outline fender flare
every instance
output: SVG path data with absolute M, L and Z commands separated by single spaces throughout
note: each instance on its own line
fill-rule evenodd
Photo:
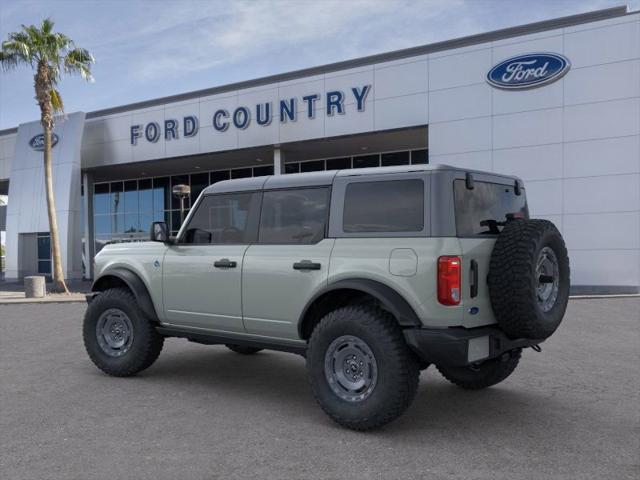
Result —
M 114 277 L 124 282 L 134 295 L 139 306 L 146 316 L 154 320 L 158 320 L 154 305 L 148 290 L 146 286 L 138 274 L 126 268 L 121 267 L 105 270 L 93 283 L 91 290 L 93 292 L 98 292 L 102 291 L 101 284 L 109 277 Z
M 316 300 L 329 292 L 344 289 L 357 290 L 370 295 L 380 301 L 384 306 L 396 319 L 399 325 L 405 327 L 412 327 L 423 325 L 414 310 L 404 297 L 392 288 L 378 281 L 360 278 L 354 278 L 331 283 L 313 296 L 306 304 L 298 320 L 298 329 L 302 339 L 302 328 L 303 322 L 309 310 Z

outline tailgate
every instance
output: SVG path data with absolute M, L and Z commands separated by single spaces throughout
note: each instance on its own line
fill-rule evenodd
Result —
M 462 288 L 461 303 L 464 307 L 463 314 L 463 327 L 474 327 L 496 323 L 490 303 L 487 279 L 491 254 L 496 238 L 459 238 L 462 251 Z

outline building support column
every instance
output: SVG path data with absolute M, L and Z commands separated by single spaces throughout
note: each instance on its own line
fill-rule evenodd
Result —
M 83 250 L 85 266 L 83 275 L 85 280 L 89 280 L 93 278 L 93 260 L 95 247 L 93 221 L 93 176 L 87 172 L 82 174 L 84 195 L 83 200 L 83 208 L 84 242 L 84 246 Z
M 284 153 L 278 144 L 274 149 L 274 157 L 273 161 L 274 169 L 274 175 L 280 175 L 285 173 L 285 162 Z

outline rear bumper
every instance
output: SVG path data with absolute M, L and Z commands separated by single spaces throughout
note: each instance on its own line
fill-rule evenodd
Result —
M 407 329 L 403 331 L 407 344 L 423 361 L 433 364 L 444 366 L 464 366 L 501 356 L 502 354 L 515 349 L 538 345 L 543 340 L 529 339 L 510 339 L 496 326 L 467 329 L 459 327 L 438 329 L 430 328 L 417 328 Z

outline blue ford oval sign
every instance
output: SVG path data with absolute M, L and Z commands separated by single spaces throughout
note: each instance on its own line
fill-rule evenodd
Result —
M 550 53 L 533 53 L 518 56 L 507 59 L 498 64 L 491 69 L 487 75 L 487 82 L 496 88 L 512 90 L 535 88 L 552 82 L 560 78 L 567 73 L 570 67 L 570 63 L 568 59 L 560 54 Z
M 45 145 L 44 134 L 38 134 L 31 138 L 29 144 L 34 150 L 39 151 L 44 151 Z M 51 144 L 52 148 L 58 143 L 59 137 L 54 133 L 52 133 L 52 140 Z

